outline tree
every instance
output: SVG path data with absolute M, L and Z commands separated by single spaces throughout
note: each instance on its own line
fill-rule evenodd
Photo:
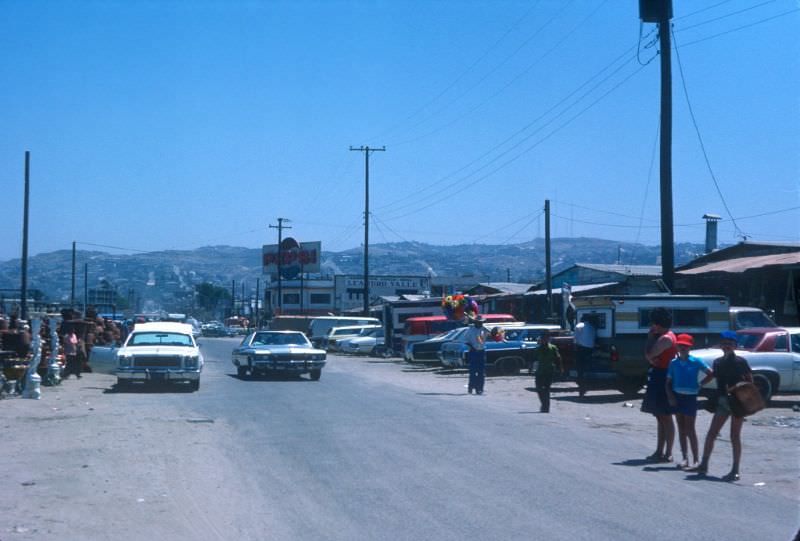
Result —
M 206 316 L 215 314 L 218 308 L 226 306 L 230 303 L 230 293 L 227 288 L 213 285 L 207 281 L 195 286 L 197 293 L 197 304 L 199 308 L 205 312 Z

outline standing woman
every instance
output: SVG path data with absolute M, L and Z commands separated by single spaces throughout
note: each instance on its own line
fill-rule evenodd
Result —
M 728 418 L 731 417 L 730 437 L 733 455 L 733 462 L 731 471 L 721 478 L 725 481 L 735 481 L 740 479 L 739 471 L 742 447 L 741 438 L 741 431 L 744 418 L 733 414 L 730 407 L 729 394 L 732 388 L 738 383 L 744 381 L 753 382 L 751 369 L 745 359 L 736 355 L 737 335 L 734 331 L 723 331 L 721 335 L 720 346 L 723 352 L 723 356 L 715 360 L 712 366 L 712 370 L 717 383 L 717 406 L 706 436 L 702 460 L 699 466 L 692 470 L 703 476 L 707 473 L 710 456 L 713 450 L 715 440 Z
M 674 410 L 669 404 L 666 389 L 667 368 L 677 352 L 676 337 L 670 329 L 672 324 L 672 316 L 667 309 L 660 307 L 652 310 L 650 314 L 651 327 L 647 339 L 645 350 L 645 358 L 650 364 L 646 393 L 641 408 L 643 412 L 650 413 L 657 418 L 657 446 L 655 452 L 646 459 L 658 462 L 671 462 L 675 431 L 672 415 Z

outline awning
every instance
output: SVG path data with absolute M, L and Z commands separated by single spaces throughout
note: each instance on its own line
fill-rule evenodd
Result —
M 800 265 L 800 252 L 783 254 L 777 254 L 761 256 L 744 257 L 710 263 L 699 267 L 679 271 L 675 274 L 684 275 L 696 275 L 715 272 L 730 273 L 741 273 L 750 270 L 774 266 L 796 265 Z

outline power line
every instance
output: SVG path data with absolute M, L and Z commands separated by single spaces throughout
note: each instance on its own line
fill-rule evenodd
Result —
M 529 226 L 542 215 L 544 211 L 540 211 L 540 212 L 536 214 L 527 222 L 519 229 L 500 244 L 508 244 L 509 241 L 517 236 L 521 232 Z
M 704 158 L 707 168 L 726 211 L 731 219 L 734 226 L 742 235 L 744 234 L 739 228 L 729 208 L 710 163 L 709 159 L 697 122 L 689 96 L 683 69 L 678 45 L 673 32 L 673 41 L 675 44 L 675 49 L 682 86 L 690 115 Z
M 510 158 L 488 173 L 462 186 L 462 189 L 466 189 L 498 172 L 538 146 L 560 131 L 621 86 L 645 67 L 641 66 L 607 91 L 594 101 L 542 138 L 521 152 Z M 437 204 L 445 199 L 438 199 L 428 204 L 403 214 L 388 219 L 394 220 L 403 218 L 419 212 Z M 513 147 L 494 159 L 492 163 L 524 142 L 540 131 L 540 129 L 524 139 Z M 549 121 L 545 126 L 563 114 L 566 110 Z
M 412 129 L 438 116 L 452 105 L 468 94 L 481 84 L 514 57 L 538 35 L 543 30 L 559 17 L 574 0 L 567 0 L 559 11 L 552 16 L 510 54 L 505 57 L 500 63 L 496 65 L 485 74 L 477 81 L 460 94 L 456 96 L 441 107 L 425 118 L 411 126 Z M 390 145 L 395 145 L 399 143 L 389 141 Z
M 481 62 L 512 32 L 522 23 L 539 4 L 541 0 L 537 0 L 514 24 L 481 55 L 465 69 L 449 84 L 441 91 L 430 100 L 420 107 L 398 124 L 376 136 L 367 139 L 382 139 L 394 131 L 406 121 L 410 120 L 419 114 L 442 97 L 459 82 L 476 66 Z
M 732 12 L 722 15 L 716 17 L 702 22 L 697 23 L 693 25 L 682 28 L 682 32 L 688 30 L 714 22 L 719 20 L 737 15 L 763 6 L 774 2 L 777 0 L 767 0 L 758 4 Z
M 725 35 L 752 27 L 800 11 L 800 8 L 795 8 L 754 22 L 737 27 L 689 42 L 683 45 L 682 48 L 686 48 L 686 47 Z
M 403 145 L 415 142 L 435 134 L 457 123 L 478 110 L 504 92 L 532 69 L 542 60 L 552 53 L 587 21 L 592 18 L 595 14 L 608 0 L 603 0 L 600 4 L 570 30 L 548 50 L 537 58 L 534 62 L 530 64 L 497 91 L 468 110 L 459 115 L 450 121 L 426 133 L 413 138 L 394 143 L 394 145 Z
M 673 18 L 674 21 L 680 20 L 691 17 L 695 15 L 715 8 L 721 5 L 729 3 L 734 0 L 724 0 L 710 6 L 705 7 L 685 15 L 678 17 Z
M 644 216 L 647 200 L 649 193 L 649 188 L 652 180 L 658 143 L 660 136 L 660 116 L 659 118 L 651 152 L 651 157 L 648 172 L 647 180 L 639 218 L 639 227 L 637 231 L 634 244 L 634 248 L 631 253 L 629 258 L 630 264 L 633 264 L 637 248 L 641 235 Z

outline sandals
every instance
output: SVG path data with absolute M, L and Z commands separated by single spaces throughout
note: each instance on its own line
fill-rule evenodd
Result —
M 731 482 L 740 480 L 740 476 L 738 472 L 731 471 L 720 479 L 723 479 L 721 480 L 727 482 Z
M 694 473 L 698 475 L 702 476 L 706 475 L 708 470 L 707 466 L 701 464 L 700 465 L 684 470 L 690 473 Z

